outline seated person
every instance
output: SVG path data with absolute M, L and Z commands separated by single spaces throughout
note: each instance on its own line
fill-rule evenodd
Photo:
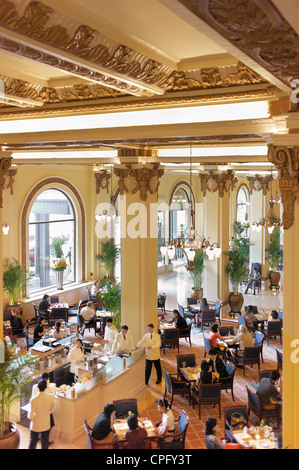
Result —
M 216 449 L 225 449 L 227 443 L 223 443 L 221 439 L 217 436 L 216 432 L 218 433 L 219 431 L 216 419 L 212 417 L 208 417 L 206 420 L 206 429 L 205 434 L 214 445 Z
M 38 309 L 40 314 L 43 315 L 44 312 L 47 316 L 48 314 L 48 310 L 50 307 L 49 298 L 51 297 L 47 294 L 46 293 L 43 297 L 42 301 L 39 304 L 39 305 Z
M 22 321 L 21 315 L 17 308 L 13 308 L 11 311 L 11 323 L 12 331 L 13 335 L 18 335 L 23 333 L 23 329 L 24 327 Z
M 282 386 L 280 387 L 280 391 L 276 388 L 275 384 L 280 378 L 280 374 L 277 369 L 271 372 L 270 377 L 263 377 L 260 381 L 257 391 L 257 394 L 266 409 L 274 409 L 279 404 L 281 404 L 280 400 L 282 396 Z
M 96 440 L 102 441 L 102 443 L 107 443 L 107 445 L 112 445 L 115 441 L 113 430 L 113 423 L 115 415 L 115 407 L 112 403 L 108 403 L 104 405 L 104 410 L 98 416 L 95 422 L 92 432 L 91 437 Z
M 247 347 L 254 347 L 254 342 L 252 336 L 245 325 L 241 325 L 239 328 L 238 333 L 232 340 L 230 343 L 235 344 L 239 343 L 239 349 L 234 353 L 242 358 L 244 350 Z
M 173 413 L 172 413 L 170 404 L 169 404 L 167 399 L 161 397 L 158 401 L 158 411 L 163 414 L 162 415 L 162 421 L 159 423 L 157 423 L 158 426 L 155 432 L 156 435 L 160 437 L 160 436 L 164 436 L 169 435 L 171 440 L 175 432 L 175 425 Z
M 96 328 L 95 315 L 95 309 L 94 305 L 92 301 L 88 301 L 85 307 L 81 310 L 81 314 L 83 318 L 84 323 L 86 327 L 92 327 Z
M 175 326 L 175 327 L 180 329 L 180 330 L 188 328 L 187 322 L 186 322 L 185 318 L 181 315 L 177 309 L 174 309 L 173 312 L 173 323 Z
M 64 336 L 63 332 L 61 330 L 61 323 L 58 319 L 55 324 L 55 329 L 52 334 L 53 338 L 57 339 L 58 340 L 63 338 Z
M 201 384 L 211 384 L 214 382 L 212 381 L 217 381 L 217 378 L 212 371 L 210 365 L 207 360 L 202 360 L 201 363 L 201 370 L 199 374 L 198 372 L 198 376 L 196 382 L 195 382 L 198 387 Z
M 99 281 L 95 280 L 92 285 L 91 287 L 91 291 L 90 292 L 92 296 L 97 296 L 99 290 L 98 287 L 98 282 Z
M 262 325 L 262 326 L 261 330 L 265 333 L 267 331 L 267 324 L 270 322 L 277 322 L 281 321 L 279 317 L 278 312 L 276 310 L 272 310 L 271 313 L 271 318 L 270 316 L 266 324 L 266 325 Z
M 133 339 L 131 334 L 128 330 L 128 326 L 124 324 L 121 328 L 121 332 L 116 335 L 112 346 L 112 351 L 111 349 L 112 354 L 116 354 L 122 356 L 123 354 L 128 355 L 130 355 L 132 350 L 134 349 L 134 344 Z
M 244 317 L 247 328 L 257 328 L 258 326 L 258 322 L 254 313 L 254 308 L 252 305 L 248 305 L 250 306 L 247 306 Z
M 209 310 L 209 305 L 206 298 L 202 297 L 201 302 L 200 300 L 200 305 L 199 312 L 202 312 L 204 310 Z
M 250 273 L 248 280 L 248 282 L 245 290 L 245 294 L 247 294 L 248 289 L 251 285 L 253 288 L 253 293 L 255 296 L 255 291 L 261 279 L 261 274 L 255 267 L 253 273 Z
M 138 419 L 136 415 L 134 413 L 129 415 L 127 419 L 127 423 L 129 428 L 126 432 L 125 437 L 128 442 L 128 444 L 125 448 L 132 449 L 144 449 L 146 448 L 146 444 L 147 432 L 144 427 L 139 427 L 138 423 Z
M 214 373 L 218 373 L 219 375 L 219 379 L 225 378 L 228 376 L 225 365 L 223 361 L 217 354 L 217 350 L 213 349 L 211 349 L 208 354 L 210 359 L 208 363 L 210 367 L 210 370 Z
M 216 323 L 214 324 L 213 324 L 211 328 L 211 332 L 209 333 L 208 338 L 209 340 L 211 345 L 211 349 L 213 349 L 217 351 L 217 352 L 221 352 L 222 349 L 218 346 L 217 341 L 217 339 L 221 339 L 219 340 L 224 341 L 226 340 L 226 337 L 223 337 L 219 335 L 218 330 L 218 324 Z M 230 356 L 231 356 L 231 354 L 227 347 L 227 355 Z
M 43 327 L 44 327 L 45 322 L 45 318 L 42 316 L 38 316 L 36 325 L 35 325 L 33 337 L 34 339 L 34 343 L 35 343 L 41 339 L 45 332 Z

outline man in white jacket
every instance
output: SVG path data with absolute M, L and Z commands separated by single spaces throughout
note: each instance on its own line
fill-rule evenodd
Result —
M 147 327 L 148 332 L 143 337 L 136 345 L 135 350 L 140 347 L 144 347 L 146 356 L 145 377 L 145 384 L 148 385 L 149 380 L 151 373 L 153 363 L 156 369 L 157 377 L 156 385 L 157 384 L 161 383 L 162 378 L 162 374 L 160 358 L 160 351 L 161 339 L 159 334 L 154 331 L 154 324 L 148 324 Z
M 46 393 L 45 391 L 47 387 L 47 379 L 43 379 L 38 382 L 38 386 L 39 392 L 35 397 L 30 400 L 30 407 L 28 413 L 28 417 L 31 422 L 30 425 L 30 436 L 29 449 L 35 449 L 36 447 L 39 436 L 39 433 L 41 436 L 41 449 L 49 449 L 49 436 L 51 425 L 50 416 L 55 410 L 55 405 L 54 396 Z

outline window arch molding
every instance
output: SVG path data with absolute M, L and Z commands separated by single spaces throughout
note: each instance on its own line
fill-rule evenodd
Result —
M 59 177 L 51 177 L 38 182 L 29 193 L 23 205 L 21 217 L 21 263 L 24 270 L 29 269 L 29 216 L 33 205 L 37 197 L 43 192 L 49 189 L 60 190 L 71 200 L 75 214 L 76 222 L 75 226 L 76 236 L 76 246 L 79 263 L 78 281 L 85 281 L 86 261 L 86 213 L 83 201 L 78 191 L 69 181 Z M 25 290 L 29 290 L 28 286 Z
M 191 201 L 193 209 L 192 224 L 194 227 L 195 225 L 195 195 L 193 189 L 188 181 L 184 180 L 180 180 L 173 186 L 169 199 L 169 234 L 171 239 L 173 231 L 173 230 L 171 218 L 171 212 L 170 208 L 172 203 L 173 198 L 177 190 L 182 189 L 186 192 L 189 198 L 191 197 Z
M 241 205 L 238 201 L 239 200 L 240 192 L 243 190 L 246 196 L 246 202 L 249 203 L 250 203 L 250 194 L 248 186 L 244 183 L 241 183 L 236 192 L 236 220 L 238 220 L 238 206 Z M 246 211 L 248 214 L 248 223 L 249 221 L 249 216 L 250 204 L 249 204 L 246 209 Z

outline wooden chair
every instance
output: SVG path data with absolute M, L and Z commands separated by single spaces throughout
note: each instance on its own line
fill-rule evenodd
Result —
M 184 308 L 182 305 L 178 304 L 177 303 L 178 310 L 181 316 L 183 316 L 186 320 L 189 319 L 191 321 L 195 319 L 195 313 L 191 310 L 188 308 Z
M 178 380 L 177 378 L 177 374 L 169 374 L 163 366 L 165 381 L 165 386 L 164 399 L 166 396 L 168 391 L 170 393 L 171 397 L 170 402 L 170 406 L 172 406 L 174 395 L 179 394 L 183 396 L 183 395 L 187 393 L 188 394 L 189 406 L 190 404 L 191 398 L 190 387 L 190 383 L 186 381 Z
M 245 325 L 246 327 L 245 319 L 242 315 L 238 314 L 238 327 L 242 326 L 240 325 Z
M 61 321 L 67 322 L 67 308 L 59 308 L 53 307 L 50 312 L 49 319 L 48 321 L 50 326 L 56 323 L 56 321 L 60 320 Z
M 204 346 L 205 352 L 204 356 L 205 358 L 208 353 L 209 355 L 209 351 L 213 348 L 211 348 L 211 344 L 209 339 L 204 333 L 203 335 L 204 342 Z
M 59 303 L 59 297 L 57 296 L 50 296 L 50 304 L 55 304 Z
M 283 364 L 283 355 L 282 351 L 281 351 L 276 348 L 274 349 L 276 349 L 277 363 L 277 371 L 282 370 Z
M 221 306 L 222 306 L 220 301 L 216 301 L 214 307 L 216 319 L 218 319 L 219 325 L 221 325 Z
M 134 414 L 138 415 L 137 399 L 135 398 L 132 398 L 128 399 L 123 399 L 115 400 L 114 399 L 113 404 L 115 406 L 116 414 L 115 412 L 116 419 L 127 418 L 130 412 L 134 413 Z
M 269 340 L 274 337 L 276 340 L 276 336 L 280 336 L 280 344 L 282 344 L 282 322 L 280 321 L 268 321 L 265 335 L 266 337 L 267 343 L 269 346 Z
M 35 302 L 32 302 L 33 308 L 34 308 L 34 312 L 35 324 L 37 323 L 38 312 L 38 308 Z
M 166 312 L 166 308 L 165 307 L 167 295 L 164 293 L 158 295 L 158 310 L 161 310 L 163 313 L 164 316 Z
M 196 361 L 195 354 L 181 354 L 177 356 L 177 371 L 179 375 L 179 369 L 183 367 L 195 367 L 196 365 Z
M 178 355 L 179 353 L 179 329 L 175 328 L 166 328 L 163 333 L 162 344 L 163 352 L 165 356 L 165 347 L 168 345 L 173 346 L 178 348 Z
M 81 298 L 78 304 L 75 308 L 69 308 L 67 312 L 67 322 L 69 317 L 78 316 L 76 315 L 80 313 L 80 311 L 82 302 Z
M 243 405 L 236 406 L 230 407 L 225 407 L 223 411 L 224 411 L 224 431 L 225 435 L 229 440 L 231 442 L 236 442 L 233 436 L 232 431 L 242 428 L 242 426 L 248 426 L 248 413 L 247 406 Z
M 245 366 L 248 365 L 254 366 L 252 365 L 257 363 L 258 367 L 258 371 L 260 371 L 260 348 L 258 347 L 247 347 L 242 351 L 242 355 L 240 355 L 240 352 L 235 355 L 236 366 L 238 364 L 242 364 L 243 366 L 243 374 L 245 377 Z
M 197 402 L 199 406 L 199 419 L 201 419 L 201 406 L 205 404 L 214 405 L 214 408 L 217 404 L 219 407 L 219 418 L 221 418 L 221 387 L 220 383 L 215 383 L 211 384 L 201 384 L 198 386 L 194 385 L 192 399 L 192 407 Z
M 98 440 L 95 440 L 91 435 L 92 428 L 90 428 L 86 420 L 84 420 L 83 426 L 87 437 L 88 449 L 113 449 L 116 447 L 111 443 L 112 444 L 104 443 L 103 445 L 103 442 Z
M 29 326 L 26 325 L 24 328 L 24 333 L 26 341 L 26 345 L 27 351 L 34 345 L 34 341 L 33 334 L 29 333 Z
M 230 335 L 234 336 L 235 335 L 234 331 L 234 327 L 230 326 L 227 327 L 219 326 L 218 331 L 219 335 L 222 336 L 226 336 Z
M 173 436 L 173 440 L 168 443 L 164 436 L 159 437 L 157 443 L 157 449 L 185 449 L 185 445 L 186 435 L 189 423 L 189 419 L 185 411 L 186 410 L 182 410 L 180 416 L 174 421 L 177 423 L 176 428 L 175 434 Z
M 189 340 L 189 344 L 191 348 L 192 347 L 191 340 L 191 328 L 192 326 L 191 321 L 188 327 L 184 329 L 180 329 L 179 332 L 179 338 L 185 338 L 185 341 Z
M 210 309 L 208 310 L 203 310 L 199 315 L 198 319 L 201 323 L 201 330 L 203 333 L 203 325 L 208 326 L 213 324 L 216 323 L 216 310 L 214 309 Z
M 233 401 L 235 401 L 233 391 L 234 379 L 236 368 L 230 361 L 226 361 L 226 371 L 228 375 L 227 377 L 221 378 L 220 377 L 219 382 L 221 386 L 221 390 L 225 390 L 226 391 L 231 390 Z
M 248 420 L 254 425 L 255 425 L 266 419 L 277 418 L 277 426 L 279 429 L 280 421 L 280 416 L 281 414 L 280 405 L 278 405 L 273 409 L 269 409 L 265 408 L 263 404 L 257 394 L 251 390 L 246 385 L 248 400 Z M 251 420 L 250 415 L 251 412 L 259 418 L 257 422 Z

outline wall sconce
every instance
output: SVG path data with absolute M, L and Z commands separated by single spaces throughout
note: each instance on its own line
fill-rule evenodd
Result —
M 9 231 L 9 227 L 10 228 L 8 224 L 5 222 L 2 224 L 2 228 L 4 235 L 7 235 Z

